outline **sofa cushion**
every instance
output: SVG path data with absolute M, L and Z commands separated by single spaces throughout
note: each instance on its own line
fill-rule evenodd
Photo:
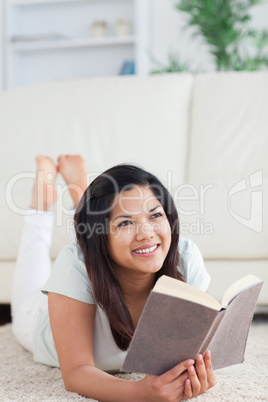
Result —
M 268 237 L 268 178 L 262 177 L 262 170 L 242 180 L 192 182 L 188 182 L 173 190 L 173 194 L 179 212 L 181 227 L 181 235 L 191 238 L 200 248 L 205 259 L 221 259 L 225 260 L 236 259 L 268 259 L 268 253 L 267 241 Z
M 227 73 L 198 74 L 195 79 L 191 119 L 191 129 L 189 147 L 189 161 L 187 175 L 187 181 L 197 181 L 225 179 L 241 179 L 259 170 L 263 170 L 263 176 L 268 177 L 268 160 L 267 156 L 268 144 L 268 72 L 231 72 Z
M 126 162 L 136 163 L 155 173 L 166 183 L 171 181 L 176 186 L 185 179 L 186 152 L 189 115 L 189 107 L 192 89 L 193 77 L 187 73 L 145 77 L 120 77 L 73 80 L 13 90 L 0 95 L 0 132 L 5 141 L 0 150 L 1 169 L 0 174 L 1 207 L 0 212 L 0 234 L 4 241 L 0 243 L 0 259 L 12 259 L 16 257 L 21 230 L 23 210 L 29 202 L 35 167 L 34 157 L 38 154 L 51 155 L 55 160 L 60 153 L 80 154 L 86 159 L 90 179 L 115 164 Z M 57 231 L 58 246 L 54 247 L 52 257 L 56 255 L 63 241 L 58 226 Z M 15 185 L 9 187 L 9 204 L 5 199 L 5 186 L 11 182 Z M 66 232 L 62 228 L 64 240 Z
M 253 274 L 261 279 L 264 283 L 257 301 L 258 309 L 260 312 L 260 306 L 264 307 L 267 315 L 268 293 L 268 260 L 258 259 L 254 261 L 250 260 L 220 260 L 207 260 L 205 263 L 207 269 L 212 278 L 209 288 L 209 293 L 220 301 L 228 287 L 232 285 L 236 281 L 247 275 Z
M 199 231 L 199 233 L 188 233 L 197 243 L 206 258 L 262 258 L 268 256 L 267 242 L 268 228 L 267 194 L 268 160 L 267 156 L 268 144 L 268 72 L 230 72 L 226 73 L 200 74 L 196 76 L 194 85 L 189 144 L 189 159 L 187 173 L 187 182 L 192 183 L 196 188 L 210 186 L 205 194 L 205 213 L 180 217 L 185 221 L 184 230 Z M 209 234 L 211 225 L 213 233 Z M 198 201 L 195 201 L 198 208 Z

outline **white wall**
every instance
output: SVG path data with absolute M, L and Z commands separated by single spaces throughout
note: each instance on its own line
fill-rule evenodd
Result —
M 152 24 L 153 28 L 152 37 L 152 53 L 155 58 L 163 63 L 167 63 L 169 53 L 175 53 L 181 55 L 181 60 L 184 62 L 189 60 L 195 60 L 194 65 L 197 69 L 201 65 L 205 64 L 208 70 L 213 69 L 213 65 L 209 59 L 207 45 L 202 40 L 198 39 L 193 40 L 189 30 L 185 31 L 184 32 L 183 27 L 187 20 L 187 15 L 176 10 L 174 5 L 177 2 L 173 0 L 158 0 L 153 3 L 153 19 Z

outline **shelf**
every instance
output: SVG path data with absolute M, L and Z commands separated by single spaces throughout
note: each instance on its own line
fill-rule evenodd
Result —
M 149 73 L 149 65 L 147 51 L 150 47 L 150 8 L 151 0 L 0 0 L 0 5 L 5 2 L 3 16 L 5 23 L 3 27 L 3 40 L 4 70 L 2 87 L 6 89 L 37 84 L 61 79 L 97 76 L 116 76 L 126 61 L 134 61 L 137 75 L 145 75 Z M 117 36 L 114 24 L 118 18 L 124 18 L 132 22 L 131 31 L 125 36 Z M 95 37 L 91 28 L 93 21 L 107 21 L 107 36 L 101 37 Z
M 13 6 L 27 6 L 40 5 L 51 4 L 70 3 L 87 3 L 93 0 L 9 0 L 10 5 Z
M 51 41 L 42 41 L 22 42 L 18 43 L 12 42 L 9 43 L 9 48 L 14 52 L 19 52 L 36 51 L 54 49 L 77 48 L 86 47 L 90 47 L 107 46 L 114 45 L 135 44 L 136 40 L 136 36 L 127 36 L 123 37 L 109 36 L 111 37 L 97 38 L 88 38 L 70 39 L 66 39 Z

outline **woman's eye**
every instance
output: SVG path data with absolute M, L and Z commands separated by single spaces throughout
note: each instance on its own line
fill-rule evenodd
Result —
M 131 224 L 132 224 L 132 222 L 128 220 L 126 220 L 122 222 L 116 227 L 120 227 L 127 226 Z
M 162 216 L 164 215 L 160 212 L 159 212 L 157 213 L 156 213 L 152 215 L 151 214 L 151 219 L 154 219 Z

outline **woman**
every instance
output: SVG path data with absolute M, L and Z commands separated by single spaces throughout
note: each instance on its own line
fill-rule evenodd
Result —
M 134 382 L 114 377 L 109 372 L 118 371 L 122 365 L 132 336 L 148 296 L 157 278 L 164 274 L 183 280 L 206 291 L 210 280 L 199 251 L 193 243 L 185 239 L 179 239 L 178 216 L 171 196 L 158 179 L 146 171 L 131 165 L 120 165 L 108 170 L 98 177 L 87 187 L 86 167 L 82 158 L 75 156 L 59 156 L 57 168 L 51 159 L 43 156 L 37 158 L 37 176 L 34 186 L 30 212 L 26 219 L 14 279 L 12 306 L 13 318 L 13 332 L 21 344 L 32 352 L 36 361 L 53 366 L 60 366 L 66 390 L 103 401 L 177 401 L 183 398 L 191 398 L 207 391 L 215 382 L 209 350 L 204 356 L 198 355 L 195 362 L 191 360 L 184 361 L 160 376 L 145 376 L 142 380 Z M 63 248 L 56 261 L 51 275 L 49 254 L 53 216 L 50 210 L 57 198 L 55 182 L 58 171 L 62 174 L 70 191 L 76 209 L 75 218 L 76 242 Z

